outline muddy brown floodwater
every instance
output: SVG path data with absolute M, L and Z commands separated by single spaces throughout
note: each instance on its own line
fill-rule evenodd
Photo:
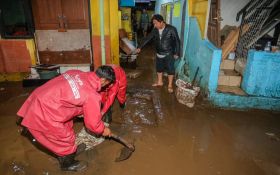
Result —
M 0 83 L 0 124 L 0 175 L 61 175 L 65 174 L 98 175 L 187 175 L 276 175 L 280 174 L 280 114 L 272 111 L 242 111 L 218 109 L 211 106 L 200 96 L 193 108 L 189 108 L 177 102 L 174 94 L 168 94 L 166 85 L 160 88 L 152 88 L 151 85 L 155 79 L 153 56 L 152 50 L 148 47 L 139 55 L 138 68 L 142 73 L 140 77 L 133 79 L 129 79 L 128 96 L 126 109 L 121 110 L 116 102 L 113 106 L 113 122 L 110 127 L 118 134 L 135 144 L 136 150 L 128 160 L 117 163 L 113 160 L 118 156 L 122 146 L 112 140 L 106 140 L 93 149 L 79 155 L 76 159 L 87 161 L 89 166 L 86 171 L 75 173 L 60 171 L 57 160 L 45 152 L 39 150 L 31 144 L 29 140 L 19 134 L 16 124 L 16 112 L 34 88 L 22 88 L 20 83 Z M 76 121 L 74 126 L 77 132 L 83 127 L 82 121 Z

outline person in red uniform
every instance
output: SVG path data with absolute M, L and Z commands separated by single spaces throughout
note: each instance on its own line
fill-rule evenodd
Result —
M 110 129 L 104 126 L 100 109 L 101 100 L 100 91 L 102 87 L 105 87 L 115 82 L 115 74 L 113 70 L 110 66 L 101 66 L 94 72 L 84 72 L 77 70 L 71 70 L 51 80 L 34 90 L 34 91 L 28 98 L 17 113 L 22 119 L 21 125 L 27 128 L 32 135 L 41 145 L 45 147 L 57 156 L 61 169 L 67 171 L 78 171 L 86 168 L 87 164 L 74 159 L 75 158 L 77 147 L 75 144 L 75 134 L 73 128 L 73 117 L 83 114 L 85 127 L 90 131 L 98 135 L 111 136 L 111 132 Z
M 102 120 L 107 123 L 111 123 L 112 119 L 112 105 L 114 102 L 115 98 L 117 98 L 119 102 L 121 108 L 123 108 L 125 107 L 126 97 L 127 81 L 125 72 L 120 66 L 114 65 L 107 65 L 113 68 L 115 74 L 116 80 L 116 81 L 103 91 L 101 92 L 102 100 L 102 107 L 101 114 L 103 115 L 103 119 Z

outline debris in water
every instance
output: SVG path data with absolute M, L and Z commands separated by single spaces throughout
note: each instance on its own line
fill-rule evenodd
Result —
M 24 168 L 25 167 L 14 162 L 12 162 L 11 167 L 12 165 L 13 172 L 20 175 L 24 175 L 25 173 Z
M 96 137 L 88 133 L 85 129 L 86 128 L 82 128 L 80 132 L 76 134 L 76 145 L 78 145 L 82 143 L 86 144 L 86 150 L 89 150 L 103 142 L 106 139 L 103 137 Z
M 154 111 L 152 103 L 148 101 L 144 98 L 135 98 L 131 97 L 133 98 L 128 98 L 127 103 L 128 106 L 130 106 L 126 109 L 125 110 L 123 114 L 125 121 L 125 123 L 129 124 L 143 125 L 141 124 L 148 125 L 156 125 L 156 121 L 155 117 L 151 111 Z
M 142 71 L 138 70 L 134 70 L 134 71 L 129 72 L 126 74 L 128 78 L 133 78 L 134 79 L 138 77 L 142 74 Z
M 155 113 L 157 116 L 158 121 L 161 121 L 163 118 L 163 113 L 161 109 L 161 105 L 159 97 L 154 93 L 153 92 L 152 100 L 155 112 Z
M 145 93 L 141 92 L 136 92 L 138 93 L 133 94 L 133 97 L 138 98 L 145 99 L 150 101 L 152 98 L 150 94 Z
M 274 133 L 269 133 L 267 132 L 265 133 L 271 140 L 276 141 L 280 141 L 280 138 Z
M 124 110 L 122 114 L 122 118 L 121 119 L 124 125 L 132 127 L 132 132 L 137 133 L 141 133 L 144 125 L 153 126 L 157 126 L 159 122 L 163 120 L 163 115 L 159 96 L 154 90 L 146 88 L 140 88 L 138 87 L 134 88 L 130 87 L 127 92 L 128 94 L 127 102 L 127 106 Z

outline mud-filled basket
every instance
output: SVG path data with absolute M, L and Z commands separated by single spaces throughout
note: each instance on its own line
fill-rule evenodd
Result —
M 195 99 L 198 95 L 200 91 L 200 87 L 193 86 L 192 84 L 184 81 L 180 79 L 177 79 L 176 81 L 176 85 L 177 87 L 175 93 L 177 99 L 179 103 L 183 104 L 191 108 L 193 107 L 195 103 Z

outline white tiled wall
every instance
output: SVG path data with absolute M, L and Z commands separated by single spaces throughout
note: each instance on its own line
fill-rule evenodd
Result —
M 69 70 L 80 70 L 85 72 L 89 72 L 90 70 L 90 64 L 71 64 L 73 65 L 69 64 L 64 64 L 66 65 L 60 65 L 60 73 L 63 73 Z

